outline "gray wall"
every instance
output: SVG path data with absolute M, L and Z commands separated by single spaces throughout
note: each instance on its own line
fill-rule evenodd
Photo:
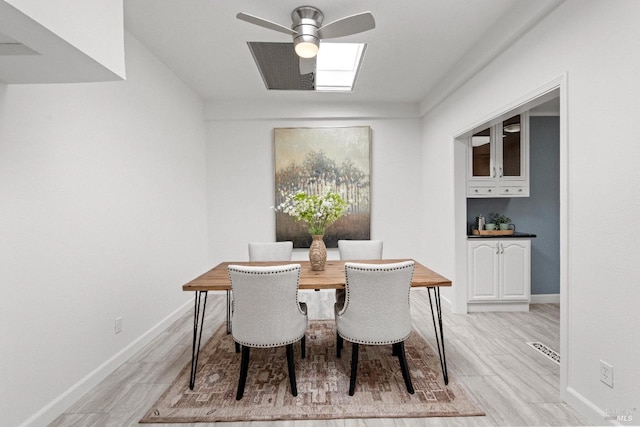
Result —
M 558 294 L 560 289 L 559 224 L 559 117 L 530 117 L 530 197 L 522 198 L 467 199 L 467 224 L 475 223 L 475 217 L 483 213 L 487 218 L 491 212 L 500 212 L 511 218 L 518 231 L 529 232 L 538 235 L 532 242 L 532 256 L 531 263 L 532 277 L 531 290 L 532 294 Z

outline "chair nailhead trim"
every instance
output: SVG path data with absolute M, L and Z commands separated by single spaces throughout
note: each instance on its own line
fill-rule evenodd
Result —
M 367 341 L 355 339 L 350 338 L 341 334 L 339 334 L 342 338 L 350 342 L 359 344 L 368 345 L 386 345 L 393 344 L 401 342 L 403 342 L 407 339 L 409 335 L 408 335 L 403 338 L 399 340 L 376 341 Z
M 280 274 L 280 273 L 292 271 L 297 270 L 299 271 L 299 266 L 295 265 L 297 266 L 285 269 L 281 269 L 276 271 L 249 271 L 237 269 L 229 267 L 229 270 L 231 270 L 242 273 L 247 274 L 267 275 L 272 274 Z M 273 266 L 276 267 L 278 266 Z
M 249 347 L 260 348 L 268 348 L 284 346 L 290 344 L 296 343 L 301 340 L 304 336 L 304 334 L 302 335 L 296 339 L 291 340 L 279 343 L 267 344 L 258 344 L 241 341 L 233 340 L 236 342 L 241 345 Z

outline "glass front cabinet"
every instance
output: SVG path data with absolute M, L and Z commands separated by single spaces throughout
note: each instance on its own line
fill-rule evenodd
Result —
M 474 133 L 470 138 L 467 160 L 467 196 L 472 198 L 479 197 L 529 197 L 529 117 L 527 111 Z

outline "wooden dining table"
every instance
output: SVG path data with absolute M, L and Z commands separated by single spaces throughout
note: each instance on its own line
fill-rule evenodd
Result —
M 205 314 L 208 291 L 231 291 L 231 284 L 228 271 L 228 265 L 259 266 L 268 266 L 292 264 L 299 264 L 301 268 L 299 283 L 299 290 L 345 289 L 346 279 L 344 266 L 346 262 L 358 262 L 372 264 L 382 264 L 406 261 L 411 259 L 385 259 L 381 260 L 364 260 L 356 261 L 328 260 L 323 271 L 313 271 L 309 261 L 253 262 L 242 261 L 232 262 L 223 262 L 182 286 L 183 291 L 191 291 L 195 293 L 194 304 L 194 316 L 190 388 L 193 389 L 195 382 Z M 426 288 L 428 293 L 432 319 L 444 382 L 448 385 L 448 376 L 444 343 L 440 291 L 440 287 L 448 287 L 452 285 L 451 281 L 416 261 L 411 286 L 413 288 Z M 229 323 L 230 308 L 227 306 L 227 333 L 230 333 Z

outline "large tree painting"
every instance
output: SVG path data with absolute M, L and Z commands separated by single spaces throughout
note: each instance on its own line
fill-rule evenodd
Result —
M 321 194 L 327 191 L 337 192 L 350 203 L 348 215 L 342 217 L 326 230 L 324 240 L 327 247 L 337 247 L 338 239 L 370 239 L 370 127 L 345 127 L 343 128 L 274 128 L 275 176 L 275 207 L 281 204 L 287 196 L 300 190 L 311 194 Z M 305 224 L 297 222 L 290 216 L 282 212 L 276 211 L 276 241 L 292 240 L 295 247 L 309 247 L 312 239 Z

